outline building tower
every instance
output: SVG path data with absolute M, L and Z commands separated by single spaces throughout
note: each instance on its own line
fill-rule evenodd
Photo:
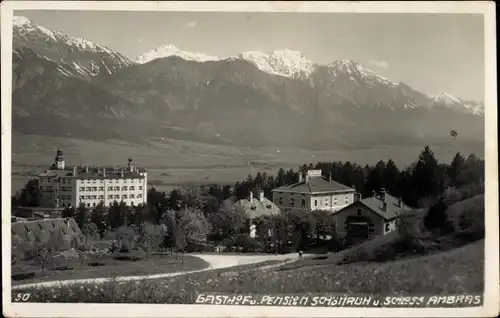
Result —
M 57 154 L 55 158 L 55 165 L 56 169 L 60 170 L 64 170 L 65 168 L 65 163 L 62 150 L 58 149 L 57 152 Z
M 131 173 L 134 169 L 133 159 L 130 157 L 128 160 L 128 168 Z

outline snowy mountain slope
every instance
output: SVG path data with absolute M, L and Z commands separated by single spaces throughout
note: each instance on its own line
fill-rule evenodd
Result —
M 269 54 L 257 51 L 250 51 L 239 54 L 236 58 L 242 59 L 253 63 L 258 69 L 271 74 L 294 78 L 307 78 L 314 70 L 317 64 L 310 60 L 303 54 L 300 52 L 286 49 L 284 50 L 278 50 L 274 51 Z
M 66 72 L 67 75 L 75 73 L 83 76 L 93 76 L 103 73 L 111 74 L 120 68 L 129 66 L 133 64 L 130 60 L 121 54 L 113 51 L 104 46 L 82 38 L 72 37 L 60 31 L 49 30 L 34 23 L 25 17 L 19 16 L 13 16 L 13 50 L 25 47 L 30 49 L 42 56 L 59 64 L 63 64 L 67 67 L 71 68 L 71 72 Z
M 168 57 L 173 56 L 177 56 L 181 58 L 186 60 L 199 62 L 214 61 L 220 60 L 219 57 L 207 55 L 203 53 L 196 53 L 184 51 L 173 45 L 169 44 L 157 48 L 143 54 L 139 56 L 136 60 L 137 63 L 142 64 L 149 62 L 155 59 Z
M 439 106 L 464 112 L 469 113 L 475 115 L 484 115 L 484 103 L 478 102 L 479 101 L 465 100 L 445 92 L 441 91 L 439 93 L 432 97 L 432 104 L 439 107 Z

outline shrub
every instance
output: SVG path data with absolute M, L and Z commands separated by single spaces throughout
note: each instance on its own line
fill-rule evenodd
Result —
M 448 207 L 445 201 L 441 197 L 438 202 L 430 207 L 425 216 L 423 221 L 426 228 L 431 231 L 437 231 L 442 234 L 446 234 L 453 231 L 453 225 L 449 220 L 446 211 Z
M 144 259 L 146 257 L 146 253 L 144 251 L 138 250 L 132 250 L 125 253 L 121 252 L 118 252 L 114 257 L 115 260 L 119 260 L 136 261 Z
M 463 196 L 463 193 L 458 189 L 454 187 L 449 187 L 443 192 L 442 197 L 442 198 L 446 205 L 450 206 L 451 205 L 462 200 Z
M 457 203 L 453 205 L 448 209 L 447 213 L 452 221 L 454 230 L 459 238 L 465 239 L 466 242 L 475 241 L 484 238 L 485 232 L 485 206 L 484 195 L 479 195 Z

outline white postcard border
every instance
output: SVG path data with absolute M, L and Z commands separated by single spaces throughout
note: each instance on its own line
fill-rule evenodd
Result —
M 146 1 L 3 1 L 1 5 L 1 46 L 2 66 L 1 70 L 2 88 L 1 92 L 2 194 L 2 233 L 10 233 L 11 159 L 11 103 L 12 81 L 12 20 L 13 10 L 74 10 L 149 11 L 229 11 L 268 12 L 336 12 L 367 13 L 446 13 L 483 14 L 485 26 L 485 118 L 486 122 L 485 131 L 485 204 L 487 212 L 485 218 L 486 233 L 485 242 L 485 294 L 483 307 L 447 309 L 435 308 L 339 308 L 293 307 L 229 306 L 199 305 L 162 305 L 130 304 L 52 304 L 11 303 L 10 255 L 11 243 L 10 235 L 4 235 L 2 240 L 3 282 L 3 310 L 5 316 L 70 317 L 137 317 L 141 316 L 162 317 L 304 317 L 381 317 L 416 317 L 427 316 L 442 317 L 451 316 L 455 317 L 492 316 L 498 314 L 499 303 L 498 186 L 498 176 L 496 64 L 496 42 L 495 3 L 485 1 L 409 2 L 292 2 L 278 1 L 274 2 L 206 1 L 195 2 L 181 1 L 164 2 Z

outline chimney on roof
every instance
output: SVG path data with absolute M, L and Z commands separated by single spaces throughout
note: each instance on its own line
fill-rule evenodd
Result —
M 381 188 L 380 193 L 381 200 L 385 202 L 387 201 L 387 197 L 385 188 Z
M 261 190 L 259 192 L 259 200 L 261 203 L 264 199 L 264 192 L 265 191 Z
M 388 203 L 385 201 L 383 201 L 383 211 L 386 212 L 387 211 Z
M 354 202 L 360 201 L 362 198 L 362 197 L 361 193 L 355 192 L 354 195 Z
M 103 177 L 106 177 L 106 170 L 107 169 L 103 168 L 102 173 Z
M 85 168 L 85 172 L 88 173 L 89 172 L 89 168 L 87 165 Z
M 330 184 L 332 181 L 332 175 L 330 171 L 328 175 L 329 179 Z
M 124 172 L 122 168 L 121 172 L 121 176 L 123 179 L 124 176 Z
M 298 182 L 301 183 L 303 182 L 303 172 L 299 171 L 299 178 Z
M 376 197 L 376 191 L 372 190 L 372 197 Z
M 400 198 L 398 198 L 398 207 L 400 207 L 401 209 L 402 205 L 402 199 Z
M 77 167 L 75 166 L 73 166 L 73 176 L 76 176 L 77 174 Z
M 253 200 L 253 191 L 250 191 L 249 196 L 249 201 L 252 202 Z

